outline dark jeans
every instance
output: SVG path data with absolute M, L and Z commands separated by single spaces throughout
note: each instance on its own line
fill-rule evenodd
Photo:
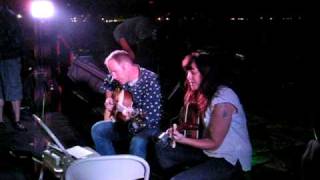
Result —
M 239 163 L 234 166 L 222 158 L 215 158 L 207 157 L 202 151 L 202 150 L 183 145 L 177 144 L 176 148 L 164 147 L 156 145 L 156 152 L 158 160 L 160 165 L 165 171 L 169 172 L 179 166 L 184 166 L 184 169 L 179 173 L 173 176 L 171 179 L 176 180 L 195 180 L 193 179 L 202 180 L 222 180 L 237 179 L 241 179 L 242 177 L 241 171 Z
M 91 131 L 91 135 L 95 144 L 96 150 L 99 154 L 104 155 L 112 155 L 116 154 L 116 152 L 113 143 L 114 142 L 122 140 L 129 139 L 130 141 L 129 153 L 143 158 L 146 159 L 147 151 L 147 146 L 152 137 L 160 131 L 157 129 L 149 129 L 147 128 L 138 133 L 133 136 L 129 136 L 127 132 L 123 132 L 123 130 L 120 131 L 120 130 L 116 128 L 116 123 L 104 121 L 99 121 L 93 125 Z

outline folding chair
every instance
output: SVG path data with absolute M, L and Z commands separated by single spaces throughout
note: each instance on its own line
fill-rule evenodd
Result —
M 77 160 L 72 163 L 68 168 L 65 175 L 65 180 L 126 180 L 141 179 L 148 180 L 150 173 L 150 167 L 148 163 L 143 159 L 137 156 L 131 155 L 126 155 L 116 155 L 95 157 Z

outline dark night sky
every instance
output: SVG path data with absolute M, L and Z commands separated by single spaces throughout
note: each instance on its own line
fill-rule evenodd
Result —
M 114 15 L 119 15 L 119 13 L 133 12 L 136 6 L 142 6 L 142 4 L 148 4 L 151 6 L 156 7 L 156 11 L 167 11 L 179 13 L 202 12 L 209 12 L 213 14 L 225 14 L 227 15 L 236 13 L 237 14 L 249 14 L 272 13 L 282 14 L 283 13 L 300 14 L 310 10 L 313 6 L 304 1 L 291 1 L 287 0 L 283 1 L 269 0 L 264 0 L 256 2 L 238 1 L 225 1 L 203 0 L 52 0 L 57 4 L 58 4 L 63 8 L 68 8 L 73 10 L 78 13 L 82 13 L 87 12 Z M 14 7 L 26 11 L 27 5 L 31 0 L 9 0 L 9 3 Z
M 247 60 L 243 62 L 242 87 L 243 92 L 242 96 L 244 104 L 250 109 L 259 113 L 264 113 L 273 116 L 281 115 L 286 118 L 300 118 L 310 111 L 307 107 L 300 108 L 302 104 L 308 104 L 312 103 L 315 90 L 314 85 L 316 81 L 316 70 L 311 52 L 311 42 L 314 38 L 314 34 L 310 33 L 312 29 L 308 27 L 307 23 L 311 20 L 308 15 L 316 12 L 312 6 L 303 1 L 287 1 L 265 0 L 253 3 L 249 3 L 244 1 L 232 1 L 180 0 L 154 0 L 155 12 L 161 14 L 165 14 L 169 12 L 176 17 L 181 17 L 187 15 L 196 15 L 201 18 L 201 21 L 183 24 L 179 27 L 172 25 L 168 27 L 167 35 L 170 41 L 165 43 L 170 44 L 172 48 L 164 54 L 181 53 L 182 45 L 178 43 L 183 43 L 185 36 L 199 44 L 216 41 L 220 41 L 239 49 L 247 55 Z M 128 16 L 135 11 L 137 4 L 144 0 L 56 0 L 55 2 L 59 4 L 59 8 L 72 15 L 87 14 L 115 17 L 120 15 L 124 16 Z M 257 21 L 260 16 L 286 17 L 285 16 L 301 17 L 301 20 L 287 23 L 282 23 L 278 21 L 261 23 Z M 225 20 L 233 16 L 237 17 L 242 16 L 256 19 L 256 21 L 248 21 L 248 23 L 225 23 L 221 22 L 217 23 L 213 20 Z M 17 9 L 23 10 L 27 14 L 27 3 L 31 0 L 11 0 L 10 3 Z M 82 27 L 83 35 L 75 35 L 78 32 L 72 32 L 78 39 L 90 37 L 90 32 L 85 32 Z M 101 35 L 105 38 L 105 33 L 110 33 L 111 27 L 107 27 L 109 31 L 101 32 Z M 182 58 L 177 55 L 169 57 L 177 59 Z M 109 41 L 105 40 L 102 44 Z M 299 112 L 294 114 L 291 112 Z

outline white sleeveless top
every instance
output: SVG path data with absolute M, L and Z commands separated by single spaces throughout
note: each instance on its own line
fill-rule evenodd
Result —
M 211 103 L 208 107 L 205 113 L 204 120 L 205 128 L 207 128 L 209 124 L 213 110 L 215 105 L 221 103 L 230 103 L 237 109 L 232 116 L 231 124 L 229 129 L 221 145 L 215 150 L 204 150 L 205 154 L 210 157 L 223 158 L 231 164 L 235 165 L 238 159 L 242 167 L 243 171 L 247 171 L 251 170 L 252 148 L 249 137 L 248 132 L 246 121 L 246 117 L 241 104 L 238 97 L 233 90 L 229 88 L 221 85 L 211 101 Z

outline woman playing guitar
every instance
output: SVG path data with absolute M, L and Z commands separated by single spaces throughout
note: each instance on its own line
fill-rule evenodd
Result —
M 175 148 L 163 148 L 157 144 L 156 151 L 160 166 L 165 170 L 169 170 L 186 165 L 190 168 L 175 175 L 172 179 L 186 180 L 190 179 L 214 179 L 218 180 L 227 179 L 238 179 L 241 172 L 250 170 L 251 166 L 251 156 L 252 150 L 247 128 L 246 123 L 246 117 L 239 99 L 235 93 L 231 88 L 227 78 L 230 74 L 225 74 L 227 70 L 232 69 L 230 60 L 233 60 L 233 55 L 229 54 L 224 51 L 215 51 L 210 54 L 206 52 L 199 51 L 190 54 L 185 57 L 182 62 L 182 66 L 186 73 L 186 90 L 184 98 L 184 105 L 186 110 L 193 102 L 197 108 L 199 116 L 201 120 L 200 122 L 203 126 L 203 136 L 199 138 L 188 137 L 181 133 L 178 127 L 174 127 L 167 130 L 177 144 Z

